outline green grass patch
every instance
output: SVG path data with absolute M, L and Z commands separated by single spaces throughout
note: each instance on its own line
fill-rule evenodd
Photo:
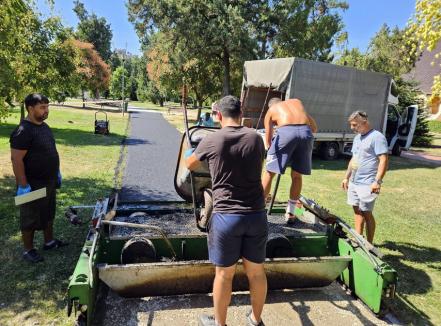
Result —
M 429 128 L 431 132 L 438 133 L 440 133 L 441 135 L 441 121 L 428 121 Z
M 425 324 L 441 325 L 441 312 L 439 308 L 441 297 L 441 205 L 440 197 L 441 183 L 441 168 L 431 168 L 406 159 L 392 157 L 390 164 L 390 169 L 386 176 L 381 195 L 377 201 L 374 212 L 377 223 L 377 229 L 374 241 L 385 255 L 384 260 L 397 270 L 399 279 L 398 289 L 399 297 L 394 302 L 392 308 L 400 320 L 406 324 L 420 325 Z M 353 216 L 352 208 L 346 204 L 346 193 L 341 190 L 340 186 L 348 161 L 343 159 L 331 162 L 314 159 L 312 176 L 303 177 L 303 195 L 314 199 L 348 222 L 353 226 Z M 288 199 L 290 179 L 288 173 L 281 178 L 277 199 L 283 201 Z
M 410 150 L 426 154 L 438 156 L 441 156 L 441 133 L 433 133 L 433 139 L 431 145 L 423 147 L 411 147 Z
M 2 228 L 0 235 L 0 274 L 2 278 L 0 285 L 0 325 L 73 325 L 74 317 L 68 318 L 66 312 L 66 292 L 69 277 L 73 271 L 87 233 L 90 211 L 81 211 L 81 217 L 86 223 L 79 227 L 70 225 L 64 215 L 64 209 L 70 205 L 93 204 L 99 197 L 108 196 L 115 183 L 115 167 L 119 157 L 121 143 L 125 136 L 128 115 L 123 116 L 119 113 L 107 113 L 110 123 L 110 136 L 94 135 L 94 112 L 82 110 L 51 107 L 47 122 L 53 130 L 60 156 L 63 179 L 62 187 L 58 192 L 56 218 L 54 224 L 55 236 L 69 242 L 70 246 L 50 252 L 42 252 L 46 261 L 34 266 L 22 260 L 22 245 L 20 232 L 18 211 L 13 204 L 15 185 L 10 159 L 9 136 L 19 121 L 19 110 L 14 110 L 11 116 L 0 127 L 0 221 Z M 42 232 L 36 232 L 35 247 L 39 249 L 43 246 Z

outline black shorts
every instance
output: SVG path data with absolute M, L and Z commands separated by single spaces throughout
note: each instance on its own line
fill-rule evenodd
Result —
M 32 191 L 45 187 L 46 187 L 46 197 L 24 204 L 20 206 L 20 228 L 22 231 L 41 230 L 46 229 L 48 223 L 53 221 L 55 216 L 56 202 L 56 182 L 47 182 L 29 181 Z

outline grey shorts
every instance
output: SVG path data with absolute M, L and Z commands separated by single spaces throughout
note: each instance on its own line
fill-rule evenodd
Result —
M 375 201 L 378 196 L 378 194 L 371 193 L 370 185 L 356 185 L 350 181 L 348 188 L 347 195 L 347 203 L 352 206 L 358 206 L 361 211 L 372 212 L 374 207 Z
M 272 141 L 271 146 L 268 151 L 266 165 L 266 169 L 267 171 L 279 174 L 283 174 L 288 164 L 295 171 L 304 175 L 311 175 L 311 173 L 313 142 L 314 138 L 311 130 L 308 125 L 286 125 L 278 128 L 277 133 Z
M 47 196 L 43 198 L 24 204 L 20 206 L 20 229 L 24 231 L 39 230 L 43 230 L 47 227 L 48 223 L 52 222 L 55 216 L 56 202 L 56 182 L 50 182 L 46 184 L 39 182 L 29 181 L 32 190 L 36 190 L 41 188 L 46 187 Z

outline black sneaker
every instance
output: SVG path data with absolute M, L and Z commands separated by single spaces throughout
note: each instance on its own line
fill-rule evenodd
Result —
M 38 253 L 36 249 L 32 249 L 28 251 L 23 253 L 23 259 L 27 261 L 32 263 L 36 263 L 44 260 L 44 258 Z
M 49 250 L 58 248 L 63 247 L 68 245 L 68 243 L 57 239 L 55 239 L 51 241 L 50 244 L 45 244 L 43 247 L 44 250 Z
M 258 323 L 253 321 L 252 316 L 252 311 L 251 309 L 247 312 L 246 316 L 247 314 L 247 326 L 265 326 L 265 325 L 262 320 Z
M 211 315 L 208 315 L 204 314 L 199 317 L 199 326 L 216 326 L 215 317 Z

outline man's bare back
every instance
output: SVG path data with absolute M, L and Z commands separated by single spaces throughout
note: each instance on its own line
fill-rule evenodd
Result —
M 272 105 L 271 106 L 266 113 L 264 122 L 266 137 L 266 144 L 268 147 L 270 146 L 273 133 L 273 126 L 281 127 L 286 125 L 290 125 L 297 124 L 297 125 L 304 124 L 309 125 L 314 134 L 317 130 L 317 126 L 313 118 L 307 114 L 303 106 L 301 101 L 297 99 L 289 99 L 287 100 L 278 102 Z

